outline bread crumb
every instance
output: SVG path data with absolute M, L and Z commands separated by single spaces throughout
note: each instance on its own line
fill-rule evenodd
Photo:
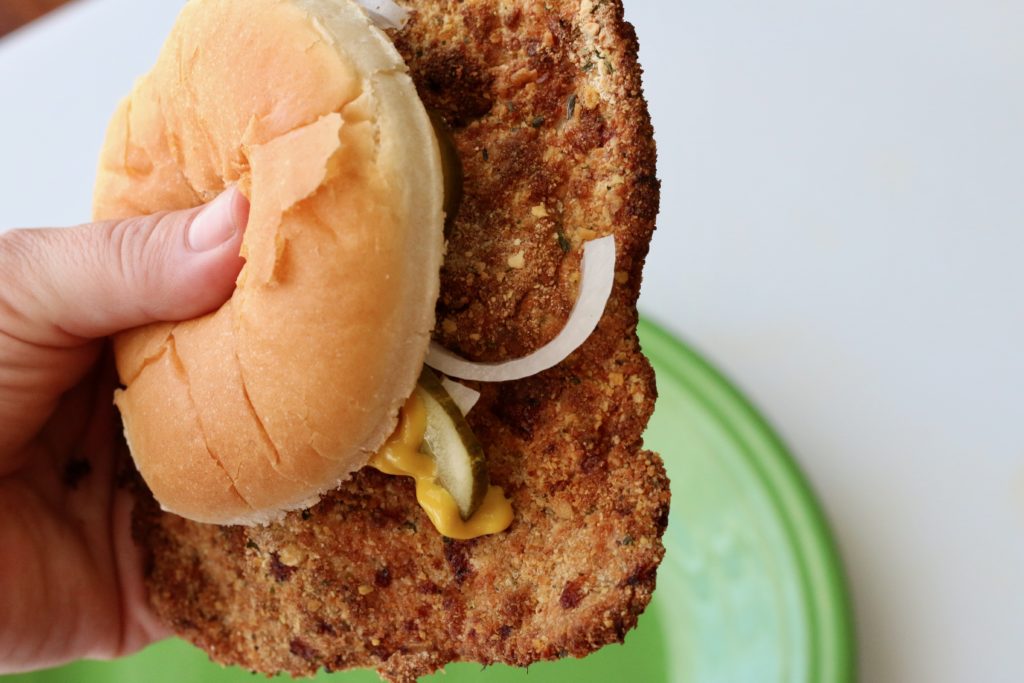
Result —
M 572 507 L 567 501 L 560 499 L 556 499 L 551 502 L 550 508 L 557 517 L 564 520 L 572 519 L 574 514 Z
M 549 216 L 548 212 L 544 204 L 538 204 L 540 205 L 533 206 L 531 210 L 532 215 L 537 218 L 544 218 Z
M 537 80 L 538 74 L 536 70 L 523 67 L 519 69 L 510 76 L 509 81 L 513 87 L 520 87 L 528 83 L 531 83 Z
M 306 556 L 304 551 L 294 544 L 289 544 L 280 550 L 278 556 L 281 563 L 290 567 L 296 567 L 302 563 Z
M 509 267 L 515 269 L 520 269 L 524 268 L 525 264 L 525 254 L 522 250 L 509 257 L 507 262 Z
M 364 596 L 368 595 L 373 592 L 374 588 L 368 585 L 364 584 L 359 586 L 357 590 L 360 596 Z

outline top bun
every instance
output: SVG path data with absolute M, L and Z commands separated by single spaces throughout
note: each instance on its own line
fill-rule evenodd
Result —
M 123 389 L 116 396 L 135 463 L 163 508 L 197 521 L 224 524 L 266 523 L 287 510 L 307 506 L 363 465 L 395 428 L 398 410 L 413 389 L 430 341 L 443 252 L 443 183 L 440 156 L 427 113 L 393 44 L 351 0 L 191 0 L 185 7 L 156 64 L 115 112 L 102 153 L 94 200 L 95 219 L 109 219 L 198 206 L 234 184 L 251 200 L 251 213 L 241 252 L 246 261 L 232 298 L 217 312 L 189 322 L 148 326 L 118 336 L 114 345 Z

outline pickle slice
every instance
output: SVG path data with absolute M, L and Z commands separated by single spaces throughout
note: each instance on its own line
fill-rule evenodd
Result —
M 440 114 L 434 110 L 428 110 L 428 114 L 432 123 L 439 148 L 442 163 L 444 183 L 445 238 L 449 237 L 463 198 L 464 171 L 451 129 Z
M 422 451 L 433 458 L 436 464 L 436 481 L 453 496 L 463 520 L 468 520 L 483 502 L 489 487 L 489 478 L 486 460 L 483 449 L 461 412 L 432 371 L 424 367 L 416 391 L 426 409 L 426 427 Z

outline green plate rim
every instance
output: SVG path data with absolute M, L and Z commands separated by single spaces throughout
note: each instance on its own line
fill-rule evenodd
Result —
M 852 601 L 838 548 L 823 509 L 806 478 L 780 437 L 748 399 L 711 363 L 656 322 L 644 316 L 639 322 L 638 332 L 645 355 L 657 357 L 657 365 L 671 374 L 673 379 L 688 388 L 736 439 L 748 463 L 764 485 L 784 529 L 799 570 L 804 597 L 803 607 L 809 626 L 811 660 L 808 671 L 811 682 L 851 683 L 856 680 L 856 641 Z

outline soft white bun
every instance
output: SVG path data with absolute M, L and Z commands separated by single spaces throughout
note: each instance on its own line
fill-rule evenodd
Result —
M 114 115 L 102 153 L 93 207 L 96 219 L 118 218 L 200 205 L 236 183 L 253 207 L 241 253 L 247 260 L 232 298 L 218 312 L 186 323 L 154 325 L 122 334 L 115 341 L 118 372 L 125 389 L 116 396 L 135 463 L 163 508 L 197 521 L 223 524 L 267 522 L 289 509 L 307 506 L 363 465 L 394 429 L 399 408 L 415 386 L 433 326 L 443 248 L 443 183 L 440 157 L 429 119 L 394 45 L 351 0 L 192 0 L 185 7 L 152 72 L 141 79 Z

